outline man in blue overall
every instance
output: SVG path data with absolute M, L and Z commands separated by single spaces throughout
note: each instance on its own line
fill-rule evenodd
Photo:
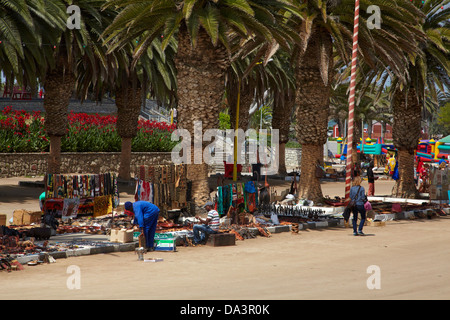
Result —
M 160 210 L 157 206 L 149 202 L 145 201 L 138 201 L 133 204 L 129 201 L 125 203 L 125 213 L 132 216 L 134 215 L 134 222 L 132 223 L 139 225 L 141 232 L 145 236 L 146 246 L 148 250 L 153 250 L 154 244 L 154 238 L 156 230 L 158 218 Z

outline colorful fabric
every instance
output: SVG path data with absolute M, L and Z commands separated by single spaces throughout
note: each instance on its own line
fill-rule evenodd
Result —
M 79 199 L 90 198 L 106 195 L 111 195 L 114 201 L 114 207 L 119 206 L 119 194 L 117 184 L 117 178 L 115 174 L 107 173 L 97 175 L 74 175 L 52 174 L 48 174 L 46 177 L 46 198 L 64 199 L 81 198 Z
M 217 209 L 220 217 L 221 216 L 224 214 L 223 211 L 223 194 L 222 187 L 220 186 L 218 187 L 217 198 Z

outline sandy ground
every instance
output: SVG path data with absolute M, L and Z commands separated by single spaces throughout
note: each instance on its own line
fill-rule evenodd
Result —
M 364 227 L 365 237 L 353 237 L 351 229 L 343 227 L 301 231 L 297 234 L 286 233 L 274 234 L 269 238 L 260 237 L 237 242 L 235 246 L 223 247 L 179 247 L 176 252 L 146 253 L 145 259 L 156 257 L 164 259 L 156 263 L 139 261 L 134 251 L 57 259 L 55 264 L 24 266 L 24 270 L 8 273 L 0 271 L 0 299 L 85 299 L 89 300 L 106 299 L 193 300 L 209 299 L 222 300 L 257 300 L 362 299 L 366 300 L 389 299 L 450 299 L 450 275 L 448 271 L 450 260 L 450 233 L 444 232 L 450 228 L 450 218 L 443 217 L 430 220 L 388 222 L 385 227 Z M 16 208 L 38 209 L 37 199 L 41 189 L 17 187 L 17 178 L 0 180 L 0 213 Z M 323 183 L 324 194 L 342 196 L 345 184 L 341 182 Z M 392 181 L 377 181 L 377 195 L 388 194 L 392 185 Z M 123 201 L 132 195 L 125 192 L 121 195 Z M 73 282 L 75 275 L 79 275 L 78 282 Z M 79 289 L 70 287 L 79 282 Z M 72 267 L 79 271 L 73 274 Z

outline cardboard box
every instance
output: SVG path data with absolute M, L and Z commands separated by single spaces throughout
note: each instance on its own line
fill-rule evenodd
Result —
M 0 214 L 0 226 L 6 226 L 7 216 L 6 214 Z
M 39 223 L 41 222 L 42 212 L 38 211 L 39 212 L 35 212 L 24 210 L 15 210 L 13 213 L 13 225 L 29 225 L 35 223 Z
M 23 216 L 23 223 L 24 225 L 36 223 L 38 224 L 41 223 L 42 213 L 42 212 L 38 211 L 40 212 L 25 212 Z
M 384 221 L 374 221 L 370 220 L 372 221 L 366 221 L 366 225 L 368 226 L 372 226 L 376 227 L 385 226 L 386 222 Z
M 15 210 L 13 213 L 13 225 L 22 225 L 23 223 L 23 210 Z
M 112 229 L 111 231 L 110 238 L 110 242 L 126 243 L 133 242 L 133 238 L 134 230 L 120 229 Z

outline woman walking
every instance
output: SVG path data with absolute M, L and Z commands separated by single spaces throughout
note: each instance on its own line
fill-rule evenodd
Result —
M 355 236 L 360 235 L 365 235 L 362 231 L 366 218 L 366 211 L 364 206 L 366 197 L 364 188 L 361 185 L 361 176 L 356 176 L 353 181 L 353 185 L 350 191 L 350 199 L 354 201 L 355 205 L 352 210 L 353 214 L 353 218 L 352 221 L 354 234 Z M 358 213 L 360 213 L 361 217 L 360 223 L 358 228 L 357 225 Z

